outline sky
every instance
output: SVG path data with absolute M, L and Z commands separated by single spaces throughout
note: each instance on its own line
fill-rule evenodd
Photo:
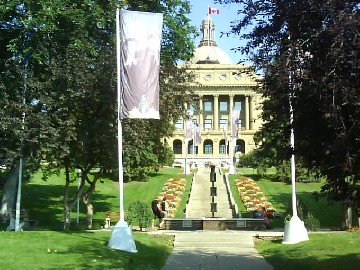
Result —
M 240 61 L 244 61 L 246 57 L 239 52 L 235 52 L 230 49 L 241 46 L 244 44 L 238 37 L 233 35 L 220 37 L 222 32 L 229 32 L 230 30 L 231 21 L 238 19 L 237 11 L 239 8 L 239 4 L 225 4 L 227 5 L 214 4 L 214 0 L 189 0 L 191 7 L 191 14 L 188 15 L 192 22 L 190 23 L 194 26 L 200 31 L 200 26 L 202 21 L 207 15 L 208 7 L 215 8 L 219 9 L 219 14 L 211 14 L 210 16 L 215 24 L 215 40 L 219 48 L 220 48 L 226 52 L 230 58 L 234 65 Z M 197 47 L 202 36 L 199 36 L 195 41 L 195 46 Z

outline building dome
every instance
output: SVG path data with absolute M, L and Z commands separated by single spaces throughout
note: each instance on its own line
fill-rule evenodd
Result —
M 200 30 L 202 31 L 202 38 L 200 42 L 198 47 L 195 49 L 194 54 L 190 61 L 191 64 L 232 64 L 230 59 L 226 53 L 221 49 L 217 45 L 214 38 L 215 34 L 215 24 L 209 16 L 206 16 L 203 20 Z
M 221 49 L 216 46 L 202 46 L 197 48 L 196 48 L 194 52 L 194 55 L 190 61 L 191 64 L 232 64 L 230 59 L 226 53 Z

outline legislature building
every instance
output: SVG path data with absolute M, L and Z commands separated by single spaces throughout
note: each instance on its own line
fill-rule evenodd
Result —
M 202 22 L 201 26 L 202 38 L 194 53 L 193 57 L 186 65 L 187 70 L 195 75 L 195 81 L 190 84 L 197 98 L 196 105 L 188 104 L 188 119 L 180 119 L 175 124 L 175 131 L 172 137 L 167 140 L 175 155 L 175 161 L 183 164 L 185 160 L 189 163 L 203 164 L 209 162 L 216 164 L 226 162 L 233 162 L 242 154 L 251 152 L 256 146 L 254 142 L 254 134 L 260 127 L 262 123 L 260 116 L 262 109 L 261 95 L 254 92 L 262 77 L 256 76 L 249 65 L 241 64 L 232 64 L 227 54 L 217 46 L 214 38 L 215 34 L 215 24 L 208 15 Z M 193 133 L 190 138 L 185 138 L 185 129 L 187 120 L 191 120 Z M 195 134 L 197 129 L 201 132 L 201 140 L 197 141 Z M 232 122 L 235 118 L 235 128 Z

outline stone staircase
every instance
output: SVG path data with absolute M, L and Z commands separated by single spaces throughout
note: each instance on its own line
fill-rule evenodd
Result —
M 203 217 L 228 218 L 233 218 L 234 216 L 233 210 L 230 206 L 229 197 L 228 191 L 225 183 L 223 175 L 220 175 L 219 171 L 216 171 L 216 182 L 213 183 L 216 188 L 217 196 L 214 197 L 214 201 L 217 205 L 217 212 L 213 214 L 211 211 L 211 207 L 212 197 L 210 193 L 210 187 L 212 187 L 212 182 L 210 182 L 210 168 L 199 168 L 197 172 L 194 176 L 188 207 L 187 205 L 187 211 L 186 218 L 199 218 Z

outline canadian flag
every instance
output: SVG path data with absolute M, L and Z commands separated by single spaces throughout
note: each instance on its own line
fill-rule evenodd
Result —
M 213 8 L 209 7 L 208 10 L 208 14 L 219 14 L 220 13 L 219 9 L 215 8 Z

